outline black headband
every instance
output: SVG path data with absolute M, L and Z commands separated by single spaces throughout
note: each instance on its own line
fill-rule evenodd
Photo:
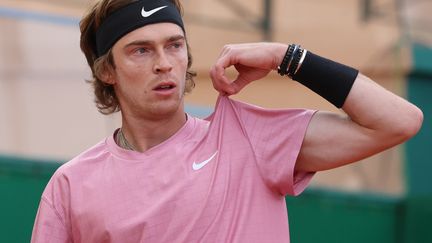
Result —
M 97 56 L 99 57 L 103 55 L 122 37 L 128 33 L 136 29 L 149 24 L 164 22 L 170 22 L 179 25 L 184 30 L 184 28 L 181 16 L 175 5 L 169 0 L 141 0 L 129 4 L 115 11 L 105 19 L 96 32 L 96 46 Z

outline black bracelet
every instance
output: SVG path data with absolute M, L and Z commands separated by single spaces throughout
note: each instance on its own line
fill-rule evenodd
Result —
M 327 100 L 338 108 L 342 107 L 350 91 L 359 71 L 353 68 L 333 61 L 314 54 L 312 52 L 304 50 L 305 52 L 305 56 L 300 68 L 292 75 L 292 79 L 301 83 Z
M 295 48 L 295 45 L 292 45 L 292 44 L 288 46 L 287 50 L 283 59 L 279 67 L 278 68 L 278 73 L 282 76 L 287 75 L 288 69 L 288 64 L 290 60 L 292 55 Z
M 288 69 L 287 75 L 291 78 L 293 77 L 293 76 L 296 72 L 297 71 L 300 64 L 301 58 L 303 57 L 304 49 L 300 48 L 300 45 L 298 51 L 294 54 L 293 55 L 293 60 L 292 64 Z
M 286 75 L 290 76 L 290 70 L 293 65 L 293 60 L 294 60 L 296 55 L 297 55 L 300 48 L 300 45 L 298 45 L 294 44 L 294 48 L 291 56 L 290 57 L 287 67 L 286 71 Z

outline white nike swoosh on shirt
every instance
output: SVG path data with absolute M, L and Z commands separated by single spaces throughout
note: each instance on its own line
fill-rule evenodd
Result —
M 206 160 L 203 161 L 199 163 L 194 162 L 192 165 L 193 170 L 195 170 L 195 171 L 200 169 L 210 162 L 216 155 L 218 152 L 217 150 L 211 157 Z
M 159 7 L 149 11 L 145 11 L 144 6 L 141 11 L 141 15 L 146 18 L 147 17 L 148 17 L 160 10 L 167 7 L 168 6 L 163 6 Z

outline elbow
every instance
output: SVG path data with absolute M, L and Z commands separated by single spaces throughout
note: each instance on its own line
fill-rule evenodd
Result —
M 423 121 L 424 118 L 423 113 L 418 107 L 414 106 L 410 116 L 411 118 L 409 124 L 406 129 L 407 131 L 406 137 L 408 139 L 412 137 L 418 133 L 421 128 Z
M 417 107 L 413 105 L 413 107 L 409 110 L 405 116 L 404 122 L 401 123 L 400 127 L 398 127 L 396 132 L 396 136 L 399 137 L 400 142 L 402 142 L 406 141 L 417 134 L 421 128 L 423 121 L 423 112 Z

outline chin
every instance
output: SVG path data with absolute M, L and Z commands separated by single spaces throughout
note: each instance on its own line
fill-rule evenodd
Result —
M 181 101 L 183 100 L 177 101 L 171 100 L 169 101 L 165 101 L 159 102 L 152 107 L 152 109 L 151 113 L 156 117 L 167 117 L 175 115 L 179 110 L 181 107 L 183 103 Z

